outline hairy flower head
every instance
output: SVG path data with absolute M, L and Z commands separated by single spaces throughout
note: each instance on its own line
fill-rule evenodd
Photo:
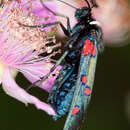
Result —
M 39 109 L 46 111 L 48 114 L 55 115 L 55 111 L 47 104 L 41 101 L 35 97 L 29 94 L 23 89 L 18 86 L 13 77 L 13 72 L 16 71 L 22 72 L 24 76 L 32 82 L 39 80 L 41 76 L 42 77 L 49 72 L 50 68 L 53 66 L 50 62 L 50 57 L 56 54 L 58 52 L 55 52 L 51 54 L 44 58 L 40 56 L 41 53 L 45 53 L 49 52 L 53 51 L 51 50 L 59 45 L 56 45 L 49 47 L 46 45 L 51 42 L 55 42 L 54 37 L 49 37 L 47 32 L 38 28 L 34 28 L 26 27 L 18 23 L 21 23 L 27 25 L 34 25 L 38 20 L 38 15 L 37 17 L 33 11 L 35 10 L 25 10 L 22 5 L 15 2 L 8 3 L 8 1 L 4 6 L 3 8 L 0 8 L 0 81 L 2 84 L 3 88 L 7 94 L 26 104 L 30 103 L 33 104 Z M 57 76 L 53 76 L 53 77 L 47 79 L 47 82 L 42 84 L 41 85 L 42 88 L 49 92 L 49 91 L 53 84 L 56 77 Z M 59 67 L 55 70 L 57 71 L 61 68 Z

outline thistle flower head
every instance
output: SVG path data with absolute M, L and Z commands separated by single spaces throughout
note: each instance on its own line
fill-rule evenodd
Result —
M 38 16 L 35 15 L 31 9 L 27 11 L 21 5 L 16 2 L 7 3 L 4 6 L 4 8 L 0 8 L 0 80 L 2 84 L 3 88 L 7 94 L 26 104 L 30 103 L 35 105 L 38 109 L 41 109 L 47 112 L 48 114 L 55 115 L 55 111 L 47 104 L 41 101 L 35 97 L 29 94 L 23 89 L 19 87 L 13 78 L 12 72 L 17 71 L 21 72 L 28 79 L 32 82 L 39 80 L 41 76 L 42 77 L 49 72 L 50 68 L 53 66 L 50 62 L 50 57 L 56 54 L 56 52 L 53 53 L 44 58 L 39 55 L 44 52 L 50 52 L 47 50 L 51 50 L 54 48 L 58 46 L 59 45 L 50 46 L 52 47 L 47 47 L 47 44 L 55 41 L 54 37 L 49 37 L 47 32 L 38 28 L 31 28 L 25 27 L 19 24 L 20 23 L 27 25 L 34 25 L 38 20 Z M 55 80 L 56 76 L 47 79 L 46 85 L 45 82 L 39 86 L 49 92 L 50 89 Z M 59 67 L 55 70 L 57 71 L 61 68 Z

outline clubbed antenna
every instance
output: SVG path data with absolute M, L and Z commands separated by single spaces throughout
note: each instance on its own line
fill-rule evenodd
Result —
M 41 3 L 43 7 L 54 15 L 57 16 L 66 18 L 67 17 L 62 14 L 58 13 L 57 13 L 53 11 L 44 4 L 42 0 L 40 0 Z
M 90 5 L 88 1 L 89 0 L 85 0 L 88 6 L 88 8 L 92 8 L 95 7 L 96 7 L 97 9 L 98 5 L 95 0 L 91 0 L 92 6 L 93 7 L 90 7 Z
M 98 5 L 97 2 L 95 0 L 91 0 L 92 6 L 91 8 L 96 7 L 97 9 Z
M 91 8 L 89 3 L 88 0 L 85 0 L 88 6 L 88 8 Z
M 77 8 L 70 4 L 66 2 L 61 0 L 56 0 L 59 1 L 75 9 L 77 9 Z

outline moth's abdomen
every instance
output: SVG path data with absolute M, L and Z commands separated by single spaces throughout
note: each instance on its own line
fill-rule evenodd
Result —
M 54 99 L 55 101 L 54 100 L 57 110 L 56 108 L 57 114 L 54 118 L 54 119 L 58 119 L 57 118 L 62 116 L 68 113 L 69 111 L 73 96 L 74 92 L 75 86 L 76 81 L 74 80 L 73 82 L 74 77 L 75 79 L 76 77 L 77 76 L 73 75 L 68 79 L 67 83 L 66 81 L 62 87 L 62 91 L 61 89 L 59 92 L 58 91 Z
M 55 109 L 57 114 L 52 118 L 55 120 L 60 117 L 66 114 L 67 113 L 68 113 L 72 100 L 75 86 L 76 80 L 76 75 L 74 69 L 75 71 L 74 67 L 68 64 L 64 64 L 64 65 L 60 72 L 58 77 L 57 78 L 53 87 L 50 94 L 49 95 L 49 102 L 54 109 Z

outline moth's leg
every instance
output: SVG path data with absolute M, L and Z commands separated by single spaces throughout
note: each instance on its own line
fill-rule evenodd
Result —
M 49 24 L 37 25 L 31 25 L 33 26 L 24 24 L 20 23 L 17 24 L 21 25 L 25 27 L 36 28 L 44 28 L 55 25 L 59 24 L 64 33 L 67 37 L 70 37 L 71 34 L 69 32 L 65 27 L 60 21 L 55 21 L 57 22 L 47 23 Z
M 66 29 L 70 35 L 72 32 L 72 31 L 70 23 L 69 17 L 59 13 L 57 13 L 48 8 L 43 2 L 44 1 L 40 0 L 41 3 L 43 7 L 53 14 L 53 15 L 65 18 L 67 19 L 67 29 Z M 63 25 L 63 24 L 62 23 L 62 25 Z
M 57 67 L 57 65 L 58 67 L 67 55 L 68 53 L 68 51 L 65 51 L 63 55 L 61 57 L 56 63 L 50 70 L 49 73 L 42 77 L 38 80 L 30 85 L 27 90 L 28 90 L 33 87 L 35 86 L 39 86 L 41 83 L 42 82 L 46 80 L 50 75 Z

